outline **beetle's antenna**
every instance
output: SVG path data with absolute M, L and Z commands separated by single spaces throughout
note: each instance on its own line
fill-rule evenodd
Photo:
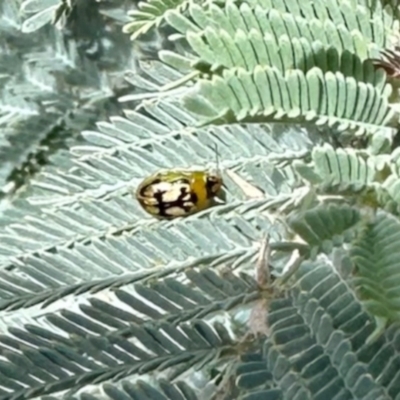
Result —
M 216 163 L 216 171 L 219 176 L 221 173 L 219 166 L 219 158 L 218 147 L 217 143 L 215 143 L 215 147 Z

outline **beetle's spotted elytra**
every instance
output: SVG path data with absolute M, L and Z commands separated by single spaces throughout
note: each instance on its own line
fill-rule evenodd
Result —
M 150 214 L 159 218 L 173 218 L 186 216 L 207 208 L 212 204 L 214 197 L 216 197 L 223 183 L 220 174 L 203 171 L 175 170 L 177 171 L 164 171 L 158 172 L 143 180 L 136 191 L 136 197 L 144 210 Z

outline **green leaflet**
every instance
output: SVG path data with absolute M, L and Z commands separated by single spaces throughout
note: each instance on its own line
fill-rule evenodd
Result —
M 376 170 L 373 157 L 369 157 L 354 149 L 335 149 L 327 143 L 322 146 L 317 146 L 313 149 L 312 156 L 312 170 L 319 176 L 325 187 L 331 186 L 339 186 L 343 189 L 351 187 L 353 191 L 357 192 L 369 185 L 374 181 L 376 174 Z M 300 163 L 295 164 L 300 166 Z
M 316 247 L 325 252 L 328 253 L 332 250 L 333 246 L 338 246 L 346 241 L 350 241 L 355 233 L 351 231 L 357 227 L 358 222 L 360 222 L 360 212 L 355 208 L 345 205 L 323 205 L 293 216 L 289 220 L 289 226 L 304 240 L 312 247 Z
M 400 286 L 399 260 L 400 242 L 400 225 L 397 219 L 390 215 L 385 213 L 380 213 L 373 222 L 368 225 L 357 239 L 352 248 L 351 255 L 355 268 L 355 286 L 358 289 L 366 307 L 375 315 L 391 321 L 400 319 L 400 292 L 398 289 Z
M 395 112 L 388 105 L 388 93 L 383 94 L 380 88 L 368 83 L 358 82 L 353 78 L 344 76 L 341 72 L 334 73 L 330 72 L 323 73 L 321 69 L 314 67 L 306 73 L 297 70 L 297 78 L 302 84 L 293 85 L 293 75 L 290 71 L 283 73 L 276 67 L 264 66 L 258 66 L 252 71 L 247 71 L 241 68 L 224 70 L 221 76 L 215 75 L 209 80 L 200 80 L 198 84 L 199 92 L 188 95 L 184 98 L 185 104 L 189 111 L 200 114 L 192 100 L 193 96 L 203 98 L 211 103 L 214 109 L 214 118 L 220 118 L 219 123 L 227 122 L 221 115 L 230 109 L 233 114 L 233 121 L 249 121 L 253 120 L 269 122 L 280 120 L 286 116 L 298 116 L 298 120 L 313 120 L 316 124 L 334 126 L 341 131 L 348 129 L 356 130 L 360 132 L 374 132 L 389 122 Z M 236 108 L 232 106 L 233 101 L 237 103 Z M 299 116 L 299 108 L 302 110 Z M 295 99 L 292 104 L 292 97 Z

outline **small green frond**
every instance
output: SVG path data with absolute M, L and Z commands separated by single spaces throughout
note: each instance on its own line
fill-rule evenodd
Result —
M 200 400 L 193 389 L 188 384 L 183 381 L 172 383 L 168 380 L 164 379 L 159 379 L 150 382 L 139 379 L 133 383 L 128 378 L 116 384 L 106 383 L 103 386 L 104 393 L 109 396 L 110 399 L 117 400 L 117 399 L 132 400 L 138 399 L 143 400 L 150 400 L 154 399 L 165 400 Z M 82 392 L 79 394 L 79 400 L 88 400 L 89 393 Z M 70 397 L 71 400 L 75 400 L 77 398 Z
M 361 133 L 366 132 L 374 132 L 389 122 L 394 114 L 388 103 L 389 90 L 384 93 L 379 89 L 370 84 L 358 82 L 353 77 L 346 77 L 341 73 L 324 73 L 318 68 L 314 67 L 305 74 L 298 70 L 290 70 L 283 73 L 276 68 L 257 66 L 253 72 L 249 72 L 243 69 L 224 70 L 222 76 L 214 75 L 211 80 L 200 80 L 198 84 L 198 93 L 186 95 L 184 99 L 184 103 L 188 110 L 199 115 L 206 106 L 209 114 L 203 123 L 207 123 L 212 119 L 214 123 L 219 123 L 241 121 L 263 121 L 302 120 L 315 121 L 316 124 L 334 126 L 341 131 L 348 129 L 357 130 Z
M 387 203 L 392 200 L 397 206 L 400 205 L 400 177 L 396 174 L 390 174 L 387 178 L 383 183 L 381 188 L 384 189 L 378 194 L 382 197 L 380 203 L 383 204 Z
M 339 246 L 346 242 L 351 241 L 354 237 L 354 230 L 360 221 L 361 217 L 359 210 L 353 207 L 348 206 L 344 204 L 340 205 L 329 204 L 328 206 L 322 205 L 302 213 L 293 215 L 288 221 L 290 227 L 303 239 L 312 247 L 317 247 L 321 252 L 330 253 L 334 246 Z
M 390 162 L 387 162 L 387 166 L 390 168 L 390 172 L 387 167 L 386 175 L 382 175 L 382 183 L 379 194 L 382 197 L 381 204 L 386 204 L 391 202 L 396 204 L 394 212 L 399 211 L 400 199 L 400 170 L 399 147 L 390 154 Z
M 347 50 L 340 52 L 337 48 L 323 44 L 319 40 L 310 42 L 305 37 L 293 38 L 283 34 L 277 38 L 274 34 L 263 33 L 254 29 L 247 33 L 236 29 L 234 36 L 221 29 L 214 29 L 209 27 L 203 32 L 196 33 L 188 32 L 187 39 L 192 49 L 198 56 L 198 60 L 188 59 L 187 63 L 191 62 L 194 67 L 203 71 L 208 67 L 210 71 L 218 71 L 222 68 L 226 69 L 233 68 L 242 68 L 252 72 L 257 66 L 269 66 L 277 68 L 281 72 L 288 70 L 299 70 L 305 73 L 315 67 L 321 69 L 324 73 L 329 71 L 334 73 L 339 72 L 346 77 L 352 77 L 358 81 L 369 83 L 383 90 L 385 83 L 385 73 L 381 70 L 375 70 L 370 60 L 361 61 L 357 55 Z M 168 58 L 163 60 L 167 62 Z
M 247 274 L 241 276 L 237 273 L 225 268 L 221 268 L 221 264 L 218 260 L 213 264 L 212 269 L 194 267 L 178 272 L 164 270 L 133 274 L 126 273 L 122 276 L 109 277 L 78 283 L 68 282 L 64 279 L 64 286 L 58 287 L 54 284 L 38 293 L 18 293 L 15 286 L 15 297 L 0 302 L 0 306 L 2 310 L 14 311 L 19 309 L 21 314 L 33 316 L 38 310 L 38 304 L 43 309 L 48 309 L 53 305 L 60 305 L 72 296 L 84 295 L 86 301 L 77 301 L 79 312 L 82 317 L 90 318 L 93 322 L 106 327 L 114 333 L 124 334 L 131 322 L 142 324 L 151 320 L 153 324 L 158 324 L 164 321 L 175 323 L 187 322 L 195 318 L 205 318 L 219 311 L 230 312 L 239 305 L 244 306 L 260 297 L 255 283 Z M 61 273 L 57 275 L 62 279 L 67 275 Z
M 171 0 L 167 1 L 155 0 L 148 0 L 138 2 L 138 9 L 129 12 L 129 15 L 132 19 L 132 21 L 126 24 L 123 28 L 123 32 L 131 34 L 131 40 L 135 40 L 140 36 L 146 33 L 153 28 L 161 25 L 165 18 L 166 13 L 170 10 L 175 10 L 178 14 L 184 11 L 189 6 L 189 1 L 185 0 Z
M 225 31 L 225 38 L 229 43 L 239 30 L 245 35 L 268 36 L 279 38 L 285 34 L 293 40 L 303 38 L 310 43 L 319 41 L 325 46 L 333 46 L 340 52 L 346 50 L 356 54 L 363 60 L 378 55 L 378 50 L 386 46 L 386 29 L 394 24 L 394 19 L 386 13 L 375 12 L 371 19 L 369 7 L 348 1 L 340 1 L 339 5 L 335 2 L 319 2 L 315 8 L 304 4 L 300 6 L 295 2 L 270 4 L 263 2 L 259 4 L 227 1 L 222 8 L 213 2 L 207 10 L 195 3 L 191 3 L 188 10 L 190 16 L 186 17 L 175 11 L 170 11 L 166 17 L 167 22 L 180 32 L 186 36 L 191 32 L 204 34 L 209 29 L 219 32 Z M 222 46 L 224 41 L 219 40 Z
M 223 350 L 231 349 L 234 345 L 231 336 L 225 327 L 219 323 L 208 323 L 202 320 L 193 320 L 189 323 L 181 324 L 164 323 L 157 327 L 132 323 L 123 336 L 116 334 L 105 335 L 105 330 L 99 326 L 77 314 L 65 312 L 71 321 L 63 316 L 52 315 L 48 322 L 64 335 L 55 332 L 47 328 L 26 324 L 26 330 L 9 327 L 8 349 L 5 353 L 6 361 L 0 362 L 0 371 L 7 371 L 2 379 L 2 387 L 20 398 L 28 398 L 33 387 L 37 397 L 64 391 L 66 396 L 70 396 L 86 385 L 98 385 L 104 382 L 116 382 L 135 375 L 144 376 L 153 372 L 159 374 L 168 370 L 171 382 L 191 369 L 199 368 L 206 363 L 211 367 L 217 363 Z M 22 360 L 26 366 L 36 365 L 28 375 L 24 368 L 17 367 Z
M 294 385 L 281 385 L 286 394 L 301 392 L 313 399 L 318 392 L 324 398 L 334 398 L 339 391 L 351 398 L 384 399 L 385 390 L 377 380 L 376 375 L 372 377 L 368 368 L 359 362 L 359 357 L 353 345 L 355 333 L 363 329 L 362 336 L 371 329 L 367 316 L 363 313 L 343 281 L 327 266 L 306 263 L 300 271 L 298 289 L 293 291 L 289 299 L 285 301 L 276 301 L 272 306 L 268 318 L 272 331 L 271 339 L 266 347 L 265 351 L 270 369 L 275 366 L 273 377 L 280 380 L 292 379 Z M 348 324 L 346 317 L 350 311 L 355 320 L 353 324 Z M 276 369 L 279 364 L 284 368 Z M 365 396 L 373 392 L 373 396 Z
M 348 0 L 335 1 L 329 0 L 317 1 L 314 3 L 304 3 L 298 0 L 297 1 L 281 2 L 278 0 L 250 0 L 247 2 L 252 8 L 261 7 L 266 10 L 273 9 L 282 13 L 288 13 L 293 15 L 298 18 L 304 18 L 310 20 L 315 18 L 322 21 L 331 20 L 336 26 L 344 25 L 349 31 L 356 29 L 362 30 L 363 36 L 370 36 L 376 41 L 383 36 L 383 31 L 373 29 L 368 27 L 368 24 L 375 26 L 375 22 L 379 21 L 388 29 L 392 28 L 396 29 L 396 21 L 397 5 L 396 1 L 388 0 L 379 1 L 371 0 L 360 0 L 356 1 Z M 374 17 L 371 19 L 367 18 L 370 14 Z M 240 4 L 240 0 L 234 2 Z
M 265 232 L 269 232 L 274 242 L 280 242 L 285 235 L 286 229 L 279 223 L 273 224 L 267 217 L 259 215 L 261 209 L 268 207 L 268 200 L 241 202 L 235 206 L 231 204 L 207 210 L 202 218 L 196 217 L 161 223 L 148 219 L 141 219 L 135 203 L 128 199 L 110 204 L 87 206 L 84 214 L 66 212 L 53 214 L 46 224 L 39 225 L 37 217 L 31 222 L 37 229 L 30 229 L 17 224 L 11 225 L 14 232 L 9 229 L 2 234 L 0 263 L 5 271 L 1 273 L 0 298 L 3 302 L 1 308 L 18 308 L 45 302 L 51 302 L 74 293 L 84 292 L 96 287 L 120 286 L 155 274 L 162 267 L 165 274 L 175 273 L 206 262 L 218 263 L 220 259 L 235 260 L 238 267 L 256 255 L 258 250 L 255 244 L 259 242 Z M 120 227 L 114 230 L 108 224 L 117 218 L 121 220 Z M 23 249 L 18 235 L 26 235 Z M 91 243 L 85 243 L 89 237 Z
M 298 173 L 306 180 L 313 184 L 320 184 L 325 188 L 334 187 L 338 190 L 344 191 L 350 189 L 354 192 L 359 191 L 369 186 L 374 182 L 377 174 L 374 156 L 368 156 L 365 152 L 359 151 L 349 148 L 343 149 L 341 148 L 335 149 L 330 145 L 326 143 L 322 146 L 314 146 L 311 157 L 312 161 L 309 165 L 301 161 L 295 161 L 294 166 Z
M 266 398 L 263 395 L 269 391 L 279 398 L 330 399 L 338 398 L 372 400 L 388 400 L 400 395 L 400 389 L 398 385 L 398 366 L 400 355 L 397 344 L 399 337 L 398 327 L 392 327 L 379 340 L 372 344 L 365 344 L 365 340 L 374 330 L 374 324 L 360 305 L 348 284 L 329 263 L 317 262 L 304 262 L 297 273 L 297 282 L 286 298 L 273 300 L 266 315 L 270 331 L 263 348 L 258 354 L 250 353 L 243 357 L 238 367 L 237 380 L 248 399 Z M 382 362 L 387 356 L 391 360 L 382 369 Z
M 355 285 L 364 306 L 373 315 L 391 322 L 400 320 L 400 231 L 400 224 L 397 218 L 382 212 L 376 217 L 376 220 L 367 225 L 365 229 L 353 245 L 351 255 L 355 268 L 354 272 L 355 278 Z

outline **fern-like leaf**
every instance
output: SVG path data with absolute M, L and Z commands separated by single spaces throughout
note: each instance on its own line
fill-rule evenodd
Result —
M 129 14 L 133 21 L 127 23 L 124 27 L 123 32 L 131 34 L 131 40 L 135 40 L 140 36 L 146 33 L 154 27 L 158 27 L 164 21 L 165 15 L 168 10 L 174 9 L 178 12 L 183 12 L 188 6 L 189 2 L 185 0 L 172 0 L 170 1 L 151 0 L 147 1 L 141 1 L 138 5 L 138 10 L 132 10 Z
M 389 87 L 385 94 L 370 84 L 355 81 L 354 78 L 344 77 L 339 71 L 335 74 L 328 72 L 324 74 L 319 68 L 313 68 L 305 74 L 298 70 L 288 71 L 282 74 L 278 69 L 271 67 L 256 67 L 254 72 L 248 72 L 242 69 L 236 70 L 225 70 L 221 77 L 214 75 L 211 81 L 201 80 L 199 84 L 199 92 L 185 97 L 185 106 L 191 111 L 203 117 L 205 121 L 217 123 L 252 120 L 275 121 L 285 119 L 289 120 L 297 118 L 305 120 L 312 120 L 319 125 L 335 126 L 340 130 L 355 129 L 362 133 L 367 131 L 374 132 L 389 122 L 394 113 L 390 108 L 388 103 Z
M 294 165 L 298 173 L 307 181 L 312 184 L 319 184 L 323 189 L 327 190 L 332 186 L 335 190 L 344 191 L 350 189 L 354 192 L 358 192 L 363 189 L 372 185 L 377 178 L 378 174 L 378 169 L 373 156 L 370 156 L 364 152 L 355 150 L 350 148 L 344 149 L 334 149 L 329 143 L 322 146 L 316 146 L 313 150 L 311 156 L 311 163 L 307 164 L 301 161 L 295 161 Z
M 292 229 L 312 247 L 318 247 L 313 251 L 321 250 L 329 254 L 332 250 L 334 246 L 342 245 L 344 241 L 349 242 L 353 239 L 355 234 L 354 229 L 360 221 L 361 217 L 358 209 L 344 205 L 323 205 L 307 211 L 303 213 L 292 216 L 289 220 L 289 224 Z
M 358 54 L 362 59 L 377 56 L 379 49 L 385 46 L 386 42 L 385 30 L 390 26 L 398 25 L 393 16 L 381 9 L 376 9 L 371 19 L 369 6 L 347 1 L 333 2 L 319 2 L 317 6 L 301 6 L 296 2 L 280 3 L 274 2 L 241 2 L 236 4 L 232 1 L 226 1 L 222 7 L 214 2 L 206 9 L 197 4 L 192 3 L 189 8 L 189 18 L 178 12 L 170 10 L 166 15 L 167 22 L 184 35 L 190 32 L 200 33 L 208 28 L 225 31 L 230 38 L 234 38 L 238 29 L 248 35 L 252 30 L 260 32 L 262 36 L 270 34 L 279 37 L 285 33 L 291 38 L 304 38 L 310 42 L 318 40 L 325 45 L 332 45 L 340 51 L 347 50 Z
M 400 250 L 400 225 L 396 218 L 384 213 L 380 213 L 375 220 L 368 225 L 353 246 L 352 253 L 352 257 L 355 267 L 355 284 L 364 305 L 373 315 L 386 321 L 399 321 L 400 317 L 400 294 L 398 289 L 400 276 L 399 271 L 399 265 L 400 255 L 396 253 Z

